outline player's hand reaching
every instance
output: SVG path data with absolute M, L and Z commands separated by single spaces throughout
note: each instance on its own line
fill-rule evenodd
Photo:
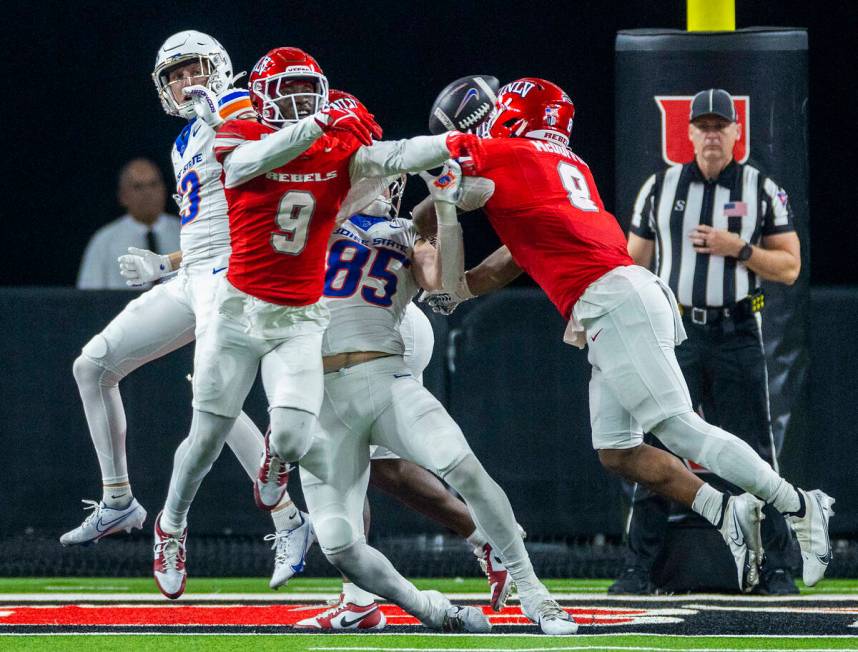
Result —
M 148 250 L 128 247 L 129 253 L 118 258 L 121 276 L 126 279 L 126 284 L 130 287 L 138 287 L 155 281 L 172 272 L 172 265 L 168 255 L 160 255 Z
M 216 95 L 206 87 L 201 85 L 192 85 L 184 89 L 184 95 L 193 101 L 193 107 L 195 112 L 200 119 L 212 128 L 217 127 L 224 122 L 220 115 L 218 105 L 218 99 Z
M 382 139 L 382 129 L 376 122 L 372 114 L 366 113 L 357 113 L 350 110 L 333 105 L 329 105 L 314 115 L 315 122 L 326 132 L 343 131 L 351 133 L 364 145 L 371 146 L 373 138 Z
M 453 313 L 458 306 L 463 302 L 474 297 L 464 297 L 455 292 L 437 291 L 429 292 L 423 291 L 418 300 L 427 303 L 435 313 L 448 316 Z
M 456 204 L 460 195 L 462 173 L 460 165 L 453 159 L 446 161 L 440 174 L 436 177 L 425 171 L 419 173 L 426 183 L 432 197 L 433 201 L 452 204 Z
M 471 166 L 478 168 L 482 165 L 484 158 L 484 151 L 482 143 L 479 137 L 473 134 L 467 134 L 456 131 L 451 131 L 447 133 L 446 141 L 446 145 L 452 159 L 460 159 L 460 162 L 464 167 Z

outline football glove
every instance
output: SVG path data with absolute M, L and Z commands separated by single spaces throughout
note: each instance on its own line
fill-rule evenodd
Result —
M 484 158 L 484 151 L 482 143 L 479 137 L 473 134 L 467 134 L 455 131 L 449 131 L 445 142 L 451 158 L 460 159 L 462 164 L 472 168 L 478 168 L 482 165 Z
M 376 122 L 372 114 L 361 114 L 333 105 L 329 105 L 314 115 L 315 122 L 319 125 L 324 132 L 345 131 L 355 136 L 363 145 L 370 146 L 373 138 L 381 139 L 382 135 L 381 127 Z
M 426 183 L 434 202 L 438 202 L 455 205 L 459 198 L 462 173 L 461 168 L 457 162 L 451 159 L 446 161 L 440 174 L 436 177 L 425 171 L 419 173 Z M 453 223 L 456 223 L 455 209 L 453 212 Z M 438 215 L 439 219 L 443 216 Z
M 168 255 L 160 255 L 150 251 L 133 247 L 128 247 L 129 253 L 118 258 L 121 276 L 126 279 L 126 284 L 130 287 L 138 287 L 155 281 L 172 272 L 172 266 Z
M 184 95 L 193 101 L 193 107 L 196 114 L 200 119 L 212 128 L 216 128 L 224 122 L 220 115 L 217 96 L 210 90 L 206 87 L 201 85 L 195 85 L 185 88 Z
M 460 304 L 474 297 L 468 291 L 469 296 L 464 296 L 455 291 L 452 292 L 440 291 L 429 292 L 423 291 L 418 300 L 420 302 L 426 302 L 431 308 L 436 313 L 448 316 L 453 313 Z

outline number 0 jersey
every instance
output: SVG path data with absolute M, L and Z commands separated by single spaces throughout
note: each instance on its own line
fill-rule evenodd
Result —
M 183 267 L 209 263 L 215 257 L 228 255 L 230 246 L 227 204 L 222 181 L 222 167 L 213 154 L 215 131 L 201 120 L 195 119 L 186 125 L 175 141 L 171 154 L 179 200 L 181 225 L 180 242 Z
M 500 239 L 509 249 L 514 259 L 542 288 L 564 317 L 569 319 L 574 305 L 590 284 L 616 267 L 634 264 L 627 252 L 626 239 L 615 217 L 605 210 L 588 165 L 569 149 L 561 145 L 528 138 L 483 139 L 484 164 L 472 173 L 489 180 L 479 197 L 465 197 L 466 204 L 459 207 L 470 210 L 482 205 Z
M 324 133 L 309 149 L 285 165 L 258 176 L 237 186 L 225 189 L 229 210 L 229 226 L 232 248 L 227 276 L 233 286 L 250 295 L 274 304 L 298 306 L 314 303 L 320 298 L 323 289 L 326 246 L 338 211 L 351 186 L 349 169 L 350 159 L 361 144 L 349 134 L 334 137 Z M 253 120 L 232 120 L 219 127 L 215 145 L 215 154 L 219 162 L 243 142 L 263 139 L 277 130 Z
M 411 257 L 418 235 L 410 220 L 362 215 L 355 215 L 334 230 L 330 240 L 323 301 L 330 311 L 330 322 L 323 339 L 322 351 L 324 356 L 353 351 L 379 351 L 402 355 L 405 349 L 399 327 L 406 309 L 419 288 L 411 270 Z

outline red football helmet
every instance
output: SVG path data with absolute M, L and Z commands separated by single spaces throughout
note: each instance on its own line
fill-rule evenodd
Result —
M 488 131 L 491 137 L 527 137 L 554 141 L 568 146 L 572 127 L 575 109 L 572 101 L 560 87 L 549 81 L 537 78 L 523 78 L 505 85 L 499 90 L 494 112 L 489 119 Z
M 250 75 L 248 86 L 253 107 L 262 121 L 277 128 L 317 112 L 323 108 L 328 100 L 328 82 L 319 65 L 313 57 L 298 48 L 280 47 L 270 51 L 257 62 Z

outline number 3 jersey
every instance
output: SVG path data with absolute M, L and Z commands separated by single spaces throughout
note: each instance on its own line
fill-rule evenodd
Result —
M 405 349 L 399 327 L 406 309 L 419 288 L 411 270 L 411 257 L 418 235 L 410 220 L 362 215 L 355 215 L 334 230 L 330 240 L 323 300 L 330 312 L 330 322 L 323 339 L 322 351 L 324 356 L 356 351 L 378 351 L 402 355 Z
M 183 267 L 210 263 L 213 258 L 229 255 L 230 244 L 227 203 L 222 180 L 222 166 L 214 156 L 215 130 L 198 118 L 188 123 L 178 136 L 172 149 L 171 156 L 176 182 L 177 200 L 179 204 L 181 223 L 180 245 Z M 251 107 L 247 91 L 235 89 L 228 92 L 219 99 L 219 113 L 225 120 Z
M 229 226 L 232 248 L 227 278 L 234 287 L 252 296 L 274 304 L 296 306 L 311 304 L 319 300 L 323 289 L 326 246 L 338 211 L 351 186 L 349 169 L 350 159 L 361 144 L 349 134 L 334 137 L 324 133 L 302 154 L 285 165 L 255 177 L 237 186 L 225 189 L 229 210 Z M 245 141 L 260 140 L 277 131 L 254 120 L 231 120 L 219 128 L 214 152 L 220 162 Z
M 470 210 L 483 206 L 491 224 L 518 264 L 539 284 L 564 317 L 569 318 L 574 305 L 590 284 L 615 267 L 634 264 L 627 252 L 625 237 L 614 216 L 605 210 L 588 165 L 567 148 L 558 144 L 527 138 L 483 139 L 484 157 L 482 166 L 470 174 L 481 177 L 466 183 L 460 208 Z

